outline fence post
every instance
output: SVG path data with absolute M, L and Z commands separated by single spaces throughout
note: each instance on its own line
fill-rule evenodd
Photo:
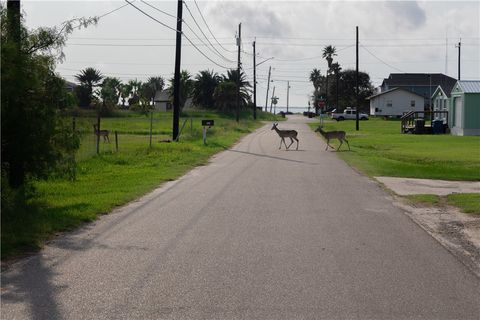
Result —
M 150 140 L 149 145 L 151 149 L 152 146 L 152 132 L 153 116 L 153 111 L 151 111 L 150 114 Z
M 97 155 L 99 154 L 100 136 L 100 121 L 101 123 L 100 116 L 100 110 L 97 115 L 97 132 L 95 132 L 96 136 L 97 136 L 96 143 L 96 149 Z
M 118 134 L 116 130 L 115 131 L 115 141 L 116 151 L 118 154 Z

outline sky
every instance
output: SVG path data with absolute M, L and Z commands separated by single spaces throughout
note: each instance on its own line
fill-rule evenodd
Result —
M 457 79 L 458 50 L 456 46 L 461 40 L 461 80 L 480 80 L 480 1 L 216 1 L 186 0 L 183 8 L 182 67 L 194 75 L 199 71 L 208 69 L 224 75 L 229 68 L 237 68 L 237 55 L 236 36 L 241 22 L 241 55 L 242 67 L 249 81 L 253 82 L 253 41 L 256 41 L 257 85 L 257 106 L 265 106 L 268 71 L 271 66 L 270 97 L 275 86 L 275 94 L 279 99 L 278 106 L 287 106 L 287 80 L 290 84 L 289 107 L 306 107 L 314 88 L 308 80 L 311 70 L 317 67 L 324 75 L 328 65 L 321 56 L 323 48 L 328 45 L 336 46 L 337 54 L 333 59 L 344 69 L 355 69 L 355 29 L 359 27 L 359 70 L 369 73 L 374 86 L 378 87 L 390 73 L 443 73 Z M 74 81 L 74 75 L 86 67 L 94 67 L 107 76 L 115 76 L 124 81 L 131 79 L 145 80 L 152 75 L 171 79 L 174 71 L 177 1 L 136 0 L 132 2 L 138 9 L 124 1 L 33 1 L 22 1 L 22 8 L 28 28 L 59 25 L 70 18 L 102 16 L 97 25 L 76 31 L 71 34 L 64 50 L 65 60 L 57 65 L 57 72 L 70 81 Z

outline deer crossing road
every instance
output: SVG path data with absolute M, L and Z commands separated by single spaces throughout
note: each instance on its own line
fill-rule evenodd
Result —
M 298 150 L 278 150 L 278 137 L 269 124 L 245 138 L 233 148 L 214 157 L 209 165 L 194 170 L 180 179 L 166 184 L 146 196 L 83 228 L 53 241 L 40 253 L 21 261 L 2 273 L 2 319 L 479 319 L 479 280 L 453 256 L 391 203 L 390 197 L 378 184 L 349 168 L 332 152 L 324 152 L 325 142 L 305 125 L 306 118 L 294 116 L 279 125 L 284 129 L 296 130 L 301 143 Z

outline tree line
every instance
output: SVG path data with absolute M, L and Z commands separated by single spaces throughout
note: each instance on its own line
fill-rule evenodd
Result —
M 135 79 L 124 83 L 116 77 L 106 77 L 98 70 L 90 67 L 80 71 L 74 78 L 81 84 L 75 88 L 75 96 L 80 107 L 94 107 L 101 104 L 103 107 L 110 108 L 120 107 L 147 112 L 153 108 L 155 96 L 159 92 L 166 90 L 173 101 L 173 78 L 168 80 L 168 88 L 165 79 L 160 76 L 150 77 L 144 82 Z M 236 105 L 237 82 L 240 88 L 240 107 L 245 108 L 251 105 L 250 95 L 251 87 L 243 71 L 229 70 L 223 76 L 211 70 L 203 70 L 193 76 L 186 70 L 181 70 L 180 83 L 180 110 L 184 107 L 188 99 L 192 98 L 192 104 L 201 109 L 214 110 L 225 112 L 233 111 Z
M 333 63 L 333 57 L 337 55 L 336 47 L 329 45 L 324 48 L 322 56 L 327 62 L 328 67 L 324 75 L 319 68 L 314 68 L 310 73 L 309 79 L 315 88 L 312 97 L 313 104 L 317 110 L 320 102 L 325 102 L 327 112 L 335 108 L 339 110 L 343 110 L 347 107 L 356 107 L 360 110 L 367 110 L 369 106 L 368 101 L 365 99 L 373 94 L 374 88 L 372 84 L 368 73 L 359 71 L 358 79 L 359 87 L 359 104 L 357 107 L 356 84 L 356 70 L 350 69 L 343 70 L 338 62 Z

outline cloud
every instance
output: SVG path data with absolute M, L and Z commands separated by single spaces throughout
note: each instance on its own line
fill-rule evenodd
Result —
M 426 21 L 426 14 L 424 10 L 419 6 L 417 2 L 409 1 L 389 1 L 384 3 L 384 5 L 387 10 L 394 25 L 398 29 L 406 28 L 411 30 L 419 28 L 425 25 Z
M 253 26 L 256 34 L 268 35 L 273 37 L 278 36 L 284 36 L 289 34 L 291 30 L 290 24 L 283 19 L 280 13 L 271 9 L 268 3 L 240 2 L 227 2 L 225 3 L 218 3 L 218 5 L 212 6 L 208 12 L 208 16 L 218 24 L 222 29 L 237 30 L 238 23 L 242 21 L 242 27 L 252 28 Z

